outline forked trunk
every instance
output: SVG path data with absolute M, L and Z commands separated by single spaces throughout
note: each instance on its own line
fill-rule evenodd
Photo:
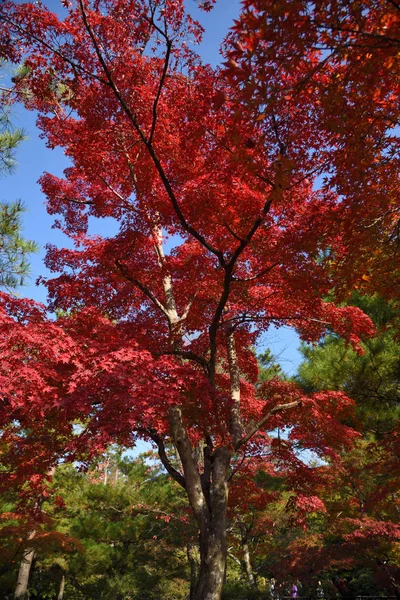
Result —
M 225 446 L 215 450 L 213 459 L 208 518 L 200 524 L 200 555 L 201 559 L 199 577 L 195 592 L 194 600 L 220 600 L 225 579 L 227 548 L 226 544 L 228 487 L 228 471 L 231 457 L 231 453 Z
M 24 552 L 20 565 L 15 592 L 14 596 L 15 600 L 27 600 L 29 597 L 28 589 L 29 583 L 29 578 L 33 560 L 34 558 L 34 549 L 28 547 Z
M 184 474 L 184 485 L 199 528 L 200 566 L 198 579 L 192 600 L 220 600 L 225 576 L 227 547 L 226 546 L 226 530 L 229 468 L 232 452 L 228 447 L 220 447 L 215 449 L 211 455 L 208 451 L 204 453 L 204 474 L 200 474 L 191 443 L 182 419 L 182 413 L 180 407 L 173 407 L 170 413 L 171 427 L 176 447 L 180 457 Z M 178 476 L 177 481 L 181 482 Z

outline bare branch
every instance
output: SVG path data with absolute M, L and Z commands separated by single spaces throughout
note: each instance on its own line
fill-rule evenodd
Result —
M 282 412 L 301 405 L 303 401 L 299 400 L 288 403 L 279 405 L 278 405 L 270 410 L 262 419 L 258 421 L 246 436 L 245 436 L 236 444 L 235 449 L 236 450 L 241 446 L 247 443 L 260 429 L 268 420 L 270 417 L 279 412 Z
M 246 454 L 246 450 L 245 450 L 242 456 L 242 458 L 240 462 L 232 471 L 228 478 L 228 482 L 230 482 L 238 471 L 240 470 L 244 463 L 247 457 Z
M 279 261 L 268 267 L 267 267 L 255 275 L 247 278 L 243 278 L 233 277 L 232 280 L 236 282 L 246 282 L 253 281 L 259 278 L 273 270 L 275 267 L 280 265 L 280 261 Z
M 78 200 L 71 198 L 66 198 L 67 202 L 76 203 L 74 204 L 83 205 L 92 205 L 96 204 L 92 201 L 90 200 L 82 201 L 84 200 Z
M 283 189 L 276 186 L 270 195 L 268 199 L 265 203 L 260 215 L 254 222 L 251 228 L 245 238 L 243 238 L 241 242 L 233 254 L 228 264 L 233 266 L 237 261 L 239 257 L 250 242 L 259 228 L 263 223 L 271 207 L 272 203 L 276 198 L 276 195 L 281 196 L 283 192 Z
M 186 490 L 186 482 L 184 476 L 175 469 L 172 465 L 166 453 L 163 439 L 154 431 L 149 429 L 138 429 L 138 431 L 143 433 L 149 436 L 156 444 L 158 449 L 158 453 L 161 461 L 166 470 L 177 483 Z
M 191 307 L 196 297 L 197 293 L 194 293 L 192 297 L 188 303 L 187 304 L 181 317 L 181 319 L 182 321 L 186 319 L 189 313 Z
M 274 185 L 274 187 L 265 203 L 260 215 L 257 217 L 247 235 L 242 240 L 232 255 L 229 262 L 223 264 L 225 272 L 222 292 L 212 321 L 209 328 L 210 352 L 210 374 L 212 385 L 215 375 L 216 360 L 217 352 L 216 339 L 218 328 L 220 324 L 220 320 L 229 297 L 234 268 L 238 259 L 250 242 L 259 228 L 263 223 L 272 205 L 273 201 L 282 196 L 283 192 L 282 186 L 278 185 Z
M 177 349 L 168 349 L 170 350 L 165 350 L 158 352 L 152 352 L 152 354 L 156 356 L 169 355 L 174 355 L 179 356 L 185 359 L 194 361 L 203 366 L 206 371 L 208 368 L 208 364 L 206 360 L 202 357 L 193 352 Z
M 243 242 L 243 238 L 236 234 L 233 230 L 225 220 L 223 220 L 223 223 L 224 225 L 235 239 L 240 242 Z
M 275 114 L 276 113 L 272 112 L 272 117 L 273 127 L 277 142 L 278 142 L 280 152 L 282 156 L 284 156 L 286 152 L 286 145 L 283 143 L 279 132 L 278 125 Z
M 400 4 L 399 4 L 393 0 L 386 0 L 399 11 L 400 11 Z
M 169 61 L 171 53 L 172 43 L 166 36 L 166 52 L 164 66 L 161 78 L 159 84 L 155 100 L 153 106 L 153 119 L 150 133 L 149 138 L 149 144 L 152 144 L 156 126 L 157 118 L 157 109 L 159 101 L 161 96 L 162 90 L 166 77 L 168 71 Z
M 166 309 L 163 305 L 154 295 L 147 287 L 138 280 L 127 273 L 126 267 L 121 263 L 119 259 L 115 259 L 115 264 L 120 273 L 124 276 L 124 278 L 132 283 L 137 287 L 150 299 L 153 304 L 163 312 L 165 316 L 169 319 L 168 311 Z
M 238 564 L 240 568 L 242 568 L 242 564 L 240 560 L 231 552 L 230 553 L 230 549 L 228 549 L 228 556 Z

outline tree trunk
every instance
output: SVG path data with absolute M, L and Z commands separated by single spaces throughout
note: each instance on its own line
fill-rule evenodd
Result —
M 27 600 L 29 597 L 28 587 L 29 583 L 29 579 L 31 568 L 35 553 L 33 548 L 27 548 L 24 552 L 20 565 L 17 581 L 15 592 L 14 600 Z M 34 534 L 29 537 L 31 538 L 34 537 Z
M 253 572 L 251 561 L 250 552 L 248 544 L 248 531 L 245 524 L 242 520 L 241 516 L 238 514 L 238 524 L 241 534 L 241 542 L 243 553 L 243 557 L 244 567 L 247 579 L 250 586 L 257 589 L 257 584 L 256 579 Z
M 215 527 L 211 527 L 206 538 L 201 540 L 200 548 L 201 552 L 201 559 L 199 576 L 194 595 L 194 600 L 220 600 L 224 582 L 226 563 L 226 536 L 218 533 Z
M 29 578 L 35 554 L 35 549 L 29 546 L 24 551 L 19 570 L 15 592 L 14 596 L 15 600 L 25 600 L 29 599 L 29 590 L 28 592 Z M 40 514 L 42 505 L 45 499 L 42 494 L 35 503 L 33 511 L 36 515 Z M 27 538 L 28 542 L 36 537 L 36 531 L 32 530 Z M 47 477 L 52 477 L 55 472 L 55 468 L 53 465 L 48 472 Z
M 383 567 L 387 576 L 388 576 L 389 581 L 393 588 L 395 593 L 396 599 L 400 599 L 400 586 L 395 579 L 392 573 L 391 573 L 387 563 L 383 561 Z
M 208 460 L 205 453 L 205 463 L 204 470 L 208 477 L 201 477 L 195 460 L 192 446 L 183 423 L 180 407 L 171 408 L 170 418 L 175 444 L 181 459 L 185 480 L 185 488 L 199 528 L 200 565 L 199 576 L 192 600 L 220 600 L 225 576 L 227 548 L 226 543 L 226 520 L 228 493 L 228 474 L 232 451 L 226 447 L 219 447 L 213 452 L 211 470 L 208 474 Z
M 243 539 L 245 540 L 242 540 L 242 546 L 244 555 L 244 559 L 245 569 L 249 585 L 256 589 L 257 589 L 257 584 L 252 568 L 250 554 L 247 539 Z
M 190 587 L 189 600 L 194 600 L 195 591 L 197 583 L 199 576 L 199 565 L 200 567 L 199 558 L 199 549 L 196 544 L 188 543 L 187 548 L 187 554 L 188 560 L 190 567 Z
M 63 573 L 61 578 L 59 590 L 57 598 L 57 600 L 63 600 L 64 595 L 65 583 L 65 574 Z
M 200 568 L 199 577 L 194 596 L 194 600 L 220 600 L 225 577 L 227 549 L 226 542 L 226 526 L 228 491 L 227 479 L 231 453 L 227 448 L 222 447 L 215 450 L 213 458 L 212 475 L 210 494 L 210 509 L 208 521 L 200 529 Z

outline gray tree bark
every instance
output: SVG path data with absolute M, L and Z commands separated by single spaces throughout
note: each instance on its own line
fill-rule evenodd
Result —
M 187 554 L 188 560 L 190 567 L 190 587 L 189 600 L 193 600 L 197 583 L 199 577 L 200 559 L 199 549 L 197 545 L 192 543 L 188 543 L 187 548 Z
M 33 548 L 26 548 L 22 557 L 18 574 L 16 587 L 14 596 L 15 600 L 27 600 L 29 597 L 29 592 L 28 590 L 30 573 L 35 553 Z M 32 540 L 36 532 L 31 532 L 33 533 L 28 537 Z
M 174 406 L 170 415 L 171 427 L 176 447 L 180 457 L 184 473 L 186 490 L 199 530 L 200 567 L 198 580 L 193 595 L 193 600 L 220 600 L 225 574 L 227 549 L 226 544 L 226 514 L 228 495 L 228 471 L 232 453 L 228 448 L 224 447 L 217 448 L 214 452 L 208 481 L 201 477 L 194 457 L 194 453 L 183 422 L 180 408 Z M 205 452 L 205 461 L 207 464 L 208 458 Z M 207 472 L 207 466 L 203 469 Z
M 257 583 L 254 574 L 251 562 L 250 552 L 248 542 L 248 529 L 243 521 L 239 515 L 238 518 L 238 523 L 241 535 L 241 542 L 243 553 L 243 559 L 244 567 L 246 575 L 249 585 L 256 589 L 257 589 Z
M 64 596 L 65 584 L 65 574 L 63 573 L 61 578 L 59 590 L 57 598 L 57 600 L 63 600 Z

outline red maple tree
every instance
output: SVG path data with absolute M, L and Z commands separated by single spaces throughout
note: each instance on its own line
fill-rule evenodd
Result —
M 304 24 L 305 34 L 298 43 L 297 12 L 307 11 L 300 1 L 273 16 L 277 3 L 245 3 L 243 16 L 226 41 L 227 68 L 213 70 L 190 49 L 190 42 L 201 38 L 201 28 L 185 11 L 182 0 L 80 1 L 75 5 L 65 3 L 68 13 L 63 20 L 39 4 L 2 3 L 0 18 L 6 25 L 0 36 L 0 51 L 12 61 L 23 60 L 30 73 L 15 86 L 23 90 L 27 107 L 39 111 L 38 124 L 50 147 L 61 146 L 72 163 L 61 179 L 46 173 L 41 180 L 50 213 L 61 215 L 56 224 L 74 241 L 74 249 L 48 248 L 46 265 L 59 275 L 47 282 L 52 306 L 69 314 L 54 325 L 71 337 L 80 359 L 68 355 L 68 377 L 59 367 L 57 400 L 42 410 L 54 410 L 67 421 L 79 417 L 86 427 L 77 442 L 96 452 L 114 440 L 128 445 L 138 436 L 154 441 L 166 470 L 185 488 L 200 532 L 201 568 L 193 599 L 220 599 L 225 572 L 227 499 L 230 479 L 245 450 L 255 456 L 273 441 L 263 432 L 283 425 L 291 428 L 291 439 L 333 459 L 354 433 L 341 422 L 351 403 L 340 393 L 303 396 L 295 386 L 275 381 L 259 389 L 257 364 L 251 348 L 272 324 L 294 326 L 304 340 L 318 340 L 329 328 L 357 346 L 360 335 L 373 332 L 370 320 L 358 309 L 323 300 L 343 278 L 337 266 L 347 260 L 354 266 L 361 259 L 349 241 L 374 220 L 384 201 L 374 182 L 389 176 L 374 160 L 388 152 L 372 141 L 362 182 L 349 167 L 348 146 L 339 144 L 329 133 L 339 117 L 319 101 L 323 74 L 336 80 L 316 39 L 326 40 L 325 29 Z M 113 218 L 119 232 L 110 237 L 90 236 L 90 217 Z M 170 439 L 178 450 L 183 472 L 173 467 L 164 447 Z M 276 37 L 261 21 L 269 10 L 268 19 L 276 18 Z M 329 166 L 334 175 L 318 189 L 316 177 L 325 174 Z M 349 110 L 344 127 L 349 134 L 357 119 Z M 300 57 L 298 61 L 281 57 L 287 47 Z M 35 323 L 30 317 L 21 324 L 31 333 Z M 294 449 L 288 446 L 287 461 L 295 459 Z M 359 147 L 355 160 L 361 165 L 364 155 Z M 313 82 L 318 83 L 297 87 L 297 79 Z M 177 243 L 166 253 L 165 240 Z M 396 7 L 386 8 L 396 21 Z M 195 458 L 194 447 L 200 448 L 200 459 Z M 354 133 L 362 140 L 363 128 Z

